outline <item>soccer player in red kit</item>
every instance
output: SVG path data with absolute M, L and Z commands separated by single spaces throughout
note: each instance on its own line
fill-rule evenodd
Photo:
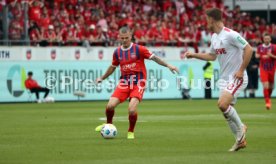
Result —
M 100 83 L 115 71 L 116 67 L 120 65 L 121 74 L 120 81 L 110 99 L 106 107 L 106 111 L 105 112 L 107 120 L 107 123 L 112 124 L 114 114 L 114 110 L 116 106 L 123 102 L 128 98 L 130 99 L 128 108 L 129 118 L 129 127 L 127 137 L 129 139 L 134 139 L 134 130 L 137 119 L 137 109 L 138 105 L 142 100 L 146 82 L 147 75 L 144 60 L 148 59 L 152 60 L 161 65 L 170 69 L 173 73 L 178 71 L 177 67 L 168 64 L 160 58 L 152 53 L 146 48 L 131 42 L 132 35 L 131 30 L 127 27 L 123 27 L 119 30 L 119 34 L 118 36 L 122 46 L 116 48 L 113 54 L 113 59 L 112 64 L 107 70 L 103 76 L 97 79 L 97 83 Z M 96 127 L 95 131 L 100 131 L 105 124 Z
M 269 110 L 271 107 L 271 102 L 270 98 L 274 87 L 274 82 L 275 66 L 276 52 L 275 47 L 276 49 L 275 45 L 271 44 L 271 37 L 269 34 L 265 34 L 263 37 L 263 41 L 264 43 L 258 46 L 257 50 L 256 57 L 260 59 L 260 66 L 259 64 L 260 71 L 260 75 L 261 81 L 263 85 L 263 91 L 266 105 L 266 109 Z

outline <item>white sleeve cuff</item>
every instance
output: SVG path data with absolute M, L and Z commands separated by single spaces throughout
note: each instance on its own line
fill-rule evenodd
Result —
M 115 67 L 116 68 L 118 66 L 112 65 L 111 66 L 111 67 Z
M 154 56 L 155 56 L 153 53 L 152 54 L 149 58 L 150 59 Z

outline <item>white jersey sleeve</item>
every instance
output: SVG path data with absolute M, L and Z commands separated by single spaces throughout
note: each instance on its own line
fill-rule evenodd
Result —
M 248 43 L 239 33 L 235 31 L 231 31 L 231 35 L 227 35 L 230 37 L 230 43 L 234 46 L 241 49 L 244 49 L 245 47 Z

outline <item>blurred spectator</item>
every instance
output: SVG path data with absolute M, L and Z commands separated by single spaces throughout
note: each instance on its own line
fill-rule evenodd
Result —
M 49 25 L 48 28 L 49 29 L 44 30 L 43 28 L 42 35 L 42 40 L 47 42 L 49 45 L 53 45 L 54 44 L 52 43 L 57 41 L 57 36 L 55 32 L 54 27 L 53 25 Z
M 146 0 L 135 0 L 131 1 L 125 0 L 112 0 L 110 1 L 96 0 L 28 0 L 29 8 L 28 12 L 29 16 L 29 27 L 36 22 L 37 28 L 29 28 L 30 36 L 30 40 L 37 43 L 40 37 L 49 30 L 49 25 L 53 25 L 54 29 L 53 31 L 56 35 L 56 41 L 61 42 L 60 45 L 66 45 L 66 41 L 70 45 L 78 45 L 84 40 L 88 40 L 90 44 L 99 45 L 114 45 L 117 37 L 115 31 L 121 27 L 126 25 L 133 29 L 133 36 L 137 43 L 155 45 L 158 41 L 161 45 L 174 46 L 193 46 L 197 52 L 197 46 L 203 46 L 207 45 L 210 39 L 210 33 L 204 30 L 207 24 L 204 12 L 207 8 L 214 7 L 220 8 L 223 12 L 223 17 L 228 27 L 238 31 L 253 45 L 260 43 L 261 34 L 267 32 L 271 34 L 273 38 L 276 38 L 276 29 L 275 25 L 268 25 L 264 18 L 256 17 L 252 17 L 249 13 L 241 12 L 241 8 L 238 5 L 231 11 L 228 6 L 224 6 L 223 0 Z M 8 16 L 9 20 L 9 38 L 14 40 L 21 39 L 23 34 L 23 2 L 19 0 L 8 0 L 9 12 Z M 6 3 L 5 0 L 0 0 L 0 11 Z M 94 25 L 94 30 L 90 29 Z M 1 14 L 0 16 L 0 24 L 1 22 Z
M 109 37 L 107 32 L 108 32 L 107 28 L 103 28 L 103 30 L 101 26 L 97 26 L 97 34 L 98 34 L 96 38 L 96 42 L 101 43 L 103 43 L 99 45 L 109 46 L 108 45 Z
M 29 4 L 29 19 L 36 22 L 37 23 L 38 23 L 41 17 L 42 7 L 44 6 L 43 2 L 39 1 L 31 1 Z
M 247 93 L 245 92 L 249 91 L 249 97 L 251 98 L 255 98 L 255 92 L 258 88 L 259 77 L 258 72 L 259 65 L 259 61 L 256 57 L 256 52 L 254 51 L 251 59 L 249 64 L 248 65 L 246 71 L 247 69 L 248 77 L 248 85 L 246 89 L 245 88 L 244 93 L 245 97 L 247 97 Z
M 135 40 L 135 42 L 141 44 L 145 44 L 146 40 L 145 38 L 146 32 L 146 30 L 143 30 L 143 29 L 139 23 L 135 24 L 135 25 L 133 29 L 133 36 Z
M 211 79 L 213 78 L 214 72 L 213 65 L 212 61 L 206 61 L 205 65 L 203 66 L 204 76 L 204 83 L 205 81 L 204 90 L 205 99 L 211 99 L 212 97 L 212 92 Z
M 23 12 L 22 8 L 23 10 L 21 3 L 14 3 L 14 5 L 10 5 L 10 9 L 9 10 L 12 18 L 15 18 L 17 16 L 22 17 L 23 16 Z
M 67 25 L 65 37 L 66 37 L 66 42 L 70 43 L 70 44 L 76 41 L 77 40 L 76 35 L 76 31 L 74 27 L 74 25 Z
M 38 45 L 38 44 L 41 40 L 42 38 L 39 27 L 38 26 L 36 23 L 37 22 L 31 21 L 30 21 L 29 36 L 31 41 L 31 45 Z
M 32 78 L 33 76 L 33 72 L 28 72 L 28 77 L 25 81 L 25 87 L 30 90 L 31 93 L 35 93 L 36 95 L 37 103 L 45 102 L 46 99 L 50 91 L 49 89 L 45 87 L 41 87 L 37 82 L 37 81 Z M 40 100 L 39 92 L 40 94 L 40 92 L 44 92 L 44 99 L 42 100 Z
M 198 30 L 198 32 L 191 28 L 187 27 L 185 29 L 181 30 L 181 31 L 178 37 L 178 42 L 179 40 L 180 45 L 184 45 L 185 47 L 190 46 L 194 47 L 196 54 L 199 50 L 198 49 L 198 40 L 202 39 L 201 38 L 201 32 L 200 34 Z
M 117 29 L 115 28 L 110 28 L 107 33 L 108 33 L 109 43 L 110 46 L 116 46 L 117 38 L 118 40 L 118 34 L 119 34 Z
M 39 23 L 39 26 L 42 28 L 47 29 L 47 28 L 51 23 L 50 19 L 47 13 L 42 13 Z
M 62 28 L 62 26 L 55 26 L 56 41 L 57 42 L 61 44 L 64 44 L 65 41 L 64 38 L 65 29 Z
M 12 40 L 16 40 L 18 41 L 22 39 L 22 38 L 24 23 L 21 17 L 21 15 L 16 15 L 14 21 L 13 19 L 10 23 L 9 30 L 9 38 Z
M 87 30 L 86 33 L 86 39 L 90 42 L 88 43 L 93 44 L 96 40 L 98 34 L 95 28 L 96 28 L 94 24 L 91 24 Z

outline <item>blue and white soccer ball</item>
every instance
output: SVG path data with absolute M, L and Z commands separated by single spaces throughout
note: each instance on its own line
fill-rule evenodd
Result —
M 105 124 L 101 131 L 101 136 L 102 134 L 103 138 L 108 139 L 115 138 L 117 134 L 117 130 L 115 126 L 112 124 Z

